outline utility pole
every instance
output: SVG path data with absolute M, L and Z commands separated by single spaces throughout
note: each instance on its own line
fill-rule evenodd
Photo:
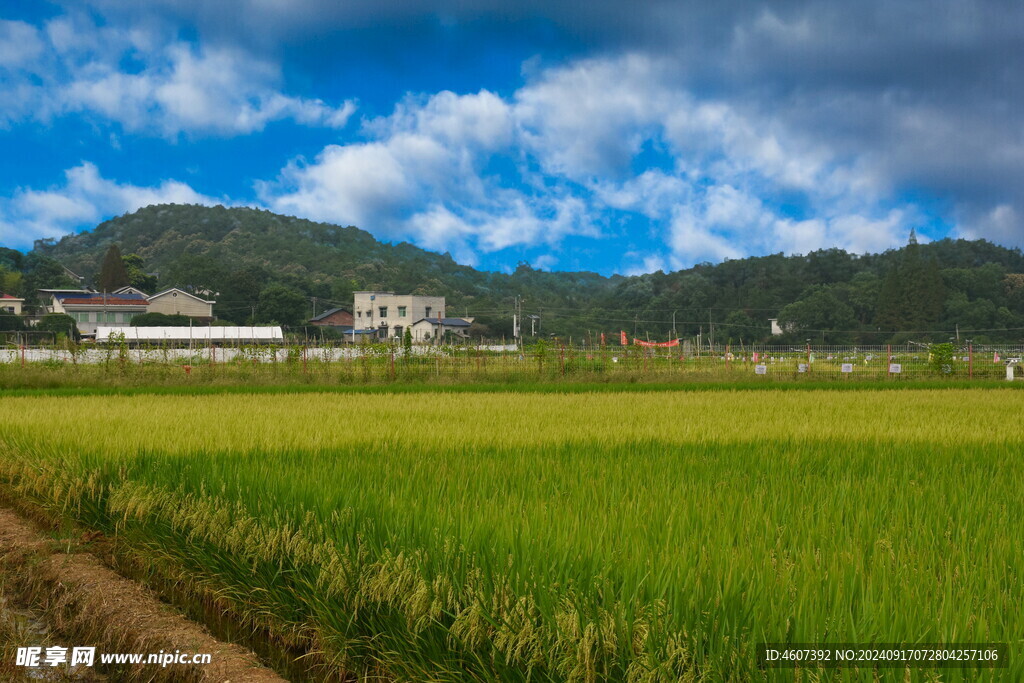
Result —
M 522 298 L 517 294 L 514 299 L 513 326 L 513 337 L 517 343 L 521 343 L 521 329 L 522 319 L 521 308 Z
M 677 339 L 678 337 L 676 329 L 676 311 L 673 311 L 672 316 L 672 339 Z

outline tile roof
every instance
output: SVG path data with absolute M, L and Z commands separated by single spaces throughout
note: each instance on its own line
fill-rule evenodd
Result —
M 471 323 L 461 318 L 451 318 L 447 317 L 440 320 L 442 325 L 450 327 L 469 327 Z M 413 324 L 417 324 L 420 322 L 425 322 L 436 325 L 440 323 L 437 318 L 424 318 L 417 321 Z
M 112 305 L 119 306 L 124 305 L 143 306 L 148 305 L 148 300 L 141 295 L 128 293 L 117 294 L 87 293 L 74 292 L 76 293 L 57 293 L 53 295 L 65 305 Z
M 351 313 L 347 309 L 338 307 L 326 311 L 310 319 L 310 321 L 318 321 L 326 318 L 340 311 L 347 313 Z

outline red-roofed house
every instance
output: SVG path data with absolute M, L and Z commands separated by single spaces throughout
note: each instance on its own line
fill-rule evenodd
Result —
M 142 295 L 135 293 L 100 293 L 83 290 L 39 290 L 42 294 L 50 296 L 51 301 L 47 308 L 47 312 L 67 314 L 74 318 L 81 333 L 87 336 L 95 336 L 97 326 L 116 327 L 129 327 L 133 316 L 148 312 L 148 300 Z
M 24 299 L 5 294 L 0 294 L 0 312 L 12 313 L 19 316 L 22 312 L 22 307 L 24 303 Z

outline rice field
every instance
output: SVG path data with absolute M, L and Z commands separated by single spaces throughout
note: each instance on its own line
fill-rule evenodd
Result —
M 1007 389 L 584 392 L 570 393 L 473 392 L 26 396 L 4 398 L 0 445 L 0 479 L 8 491 L 109 534 L 159 572 L 216 598 L 217 607 L 287 646 L 309 651 L 321 677 L 350 675 L 391 680 L 629 681 L 720 680 L 1021 680 L 1024 676 L 1024 544 L 1023 392 Z M 754 648 L 761 643 L 1009 643 L 1009 668 L 912 670 L 892 669 L 758 669 Z

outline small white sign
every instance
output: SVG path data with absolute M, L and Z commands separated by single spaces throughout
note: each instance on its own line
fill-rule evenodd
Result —
M 841 366 L 841 373 L 853 373 L 853 363 L 843 363 Z
M 762 364 L 755 365 L 755 373 L 758 375 L 767 375 L 767 366 Z
M 802 363 L 798 364 L 798 372 L 801 373 L 805 373 L 807 370 L 807 364 L 805 363 Z
M 897 363 L 890 363 L 889 368 L 889 373 L 894 374 L 900 374 L 902 371 L 902 365 Z

